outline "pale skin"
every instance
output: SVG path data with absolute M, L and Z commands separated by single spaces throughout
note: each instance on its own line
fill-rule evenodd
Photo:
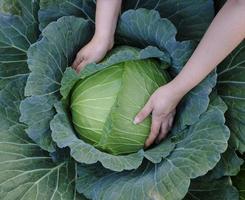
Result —
M 95 31 L 94 35 L 90 42 L 78 52 L 76 57 L 72 65 L 74 69 L 78 72 L 80 72 L 87 64 L 95 62 L 98 62 L 103 59 L 103 58 L 107 52 L 108 51 L 113 47 L 114 43 L 114 35 L 116 27 L 118 16 L 120 12 L 121 6 L 121 0 L 97 0 L 96 7 Z
M 192 55 L 179 74 L 171 81 L 167 84 L 159 88 L 154 92 L 140 112 L 136 116 L 134 120 L 135 124 L 141 123 L 146 117 L 152 114 L 152 118 L 151 131 L 145 143 L 146 148 L 150 146 L 154 141 L 157 143 L 161 141 L 167 134 L 170 131 L 173 121 L 175 115 L 176 107 L 180 101 L 187 93 L 204 79 L 234 48 L 238 46 L 241 41 L 245 38 L 245 0 L 228 0 L 226 3 L 216 16 Z M 114 42 L 114 35 L 118 16 L 120 11 L 121 1 L 117 0 L 97 0 L 96 15 L 96 30 L 93 39 L 83 48 L 79 52 L 73 64 L 73 68 L 78 72 L 85 67 L 86 64 L 94 62 L 99 62 L 112 47 Z

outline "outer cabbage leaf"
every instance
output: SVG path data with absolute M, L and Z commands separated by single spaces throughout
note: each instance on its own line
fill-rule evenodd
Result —
M 181 40 L 200 40 L 202 36 L 213 19 L 214 13 L 213 0 L 187 0 L 183 1 L 175 0 L 168 1 L 170 0 L 127 0 L 123 2 L 123 6 L 127 9 L 136 9 L 141 8 L 154 9 L 160 13 L 161 17 L 169 19 L 177 27 L 178 31 L 177 39 Z
M 0 93 L 0 150 L 0 199 L 5 200 L 23 199 L 27 200 L 40 199 L 47 200 L 52 198 L 62 200 L 73 200 L 75 199 L 80 200 L 85 199 L 75 193 L 76 170 L 76 165 L 73 160 L 67 160 L 62 162 L 54 163 L 51 157 L 45 152 L 35 143 L 28 137 L 24 130 L 25 126 L 17 121 L 20 115 L 19 108 L 20 101 L 24 98 L 24 88 L 26 80 L 26 76 L 22 76 L 9 82 L 6 86 Z
M 55 145 L 50 135 L 50 131 L 49 124 L 53 117 L 55 113 L 53 106 L 54 103 L 57 102 L 57 98 L 53 96 L 34 96 L 26 98 L 21 102 L 20 106 L 21 116 L 19 120 L 27 125 L 26 130 L 25 130 L 29 137 L 34 141 L 42 148 L 47 151 L 52 152 L 56 151 L 55 150 Z
M 0 5 L 0 13 L 11 15 L 19 16 L 24 19 L 25 24 L 31 24 L 35 23 L 37 27 L 37 18 L 39 6 L 39 1 L 37 0 L 31 0 L 33 1 L 27 0 L 1 0 Z M 30 29 L 30 31 L 33 31 L 33 29 Z
M 29 72 L 26 61 L 26 54 L 27 50 L 32 43 L 35 42 L 38 36 L 38 27 L 36 18 L 38 6 L 36 1 L 18 0 L 20 1 L 4 1 L 0 3 L 5 5 L 0 11 L 0 89 L 4 87 L 8 82 L 11 79 L 22 74 L 25 74 Z M 15 16 L 9 15 L 9 12 L 17 12 L 18 9 L 19 16 Z M 7 14 L 2 12 L 7 6 L 10 10 Z M 14 9 L 15 11 L 11 10 Z
M 229 144 L 227 150 L 221 155 L 221 159 L 220 160 L 214 168 L 208 173 L 211 178 L 214 179 L 218 179 L 224 176 L 234 176 L 238 174 L 240 170 L 240 168 L 244 161 L 237 155 L 233 147 Z
M 241 165 L 243 164 L 243 160 L 238 156 L 236 150 L 232 144 L 230 138 L 228 142 L 228 147 L 225 152 L 221 155 L 221 159 L 220 160 L 217 164 L 212 170 L 207 173 L 208 177 L 214 180 L 214 179 L 218 179 L 225 176 L 235 176 L 240 170 Z M 214 95 L 217 95 L 217 90 L 214 90 L 211 95 L 211 97 L 212 99 Z
M 8 82 L 8 83 L 5 87 L 5 88 L 0 91 L 0 122 L 1 126 L 0 127 L 0 131 L 5 131 L 9 129 L 9 127 L 15 126 L 17 124 L 19 117 L 19 101 L 24 98 L 23 90 L 19 90 L 19 88 L 24 88 L 26 82 L 27 76 L 25 75 L 19 77 Z
M 153 10 L 141 9 L 135 10 L 130 10 L 123 13 L 118 23 L 117 34 L 122 40 L 124 44 L 129 44 L 137 47 L 144 48 L 150 45 L 157 47 L 162 51 L 166 52 L 170 55 L 171 59 L 171 65 L 173 69 L 178 72 L 185 63 L 190 56 L 193 50 L 193 44 L 189 41 L 180 42 L 176 41 L 177 30 L 173 24 L 166 18 L 161 18 L 158 12 Z
M 146 162 L 137 169 L 135 170 L 119 172 L 115 173 L 105 169 L 98 165 L 86 166 L 80 166 L 78 171 L 80 176 L 77 187 L 79 192 L 84 194 L 87 198 L 96 199 L 116 200 L 119 199 L 149 199 L 156 198 L 170 200 L 180 199 L 184 197 L 188 190 L 190 179 L 206 174 L 208 170 L 213 168 L 220 159 L 220 153 L 225 151 L 227 147 L 227 141 L 229 137 L 229 129 L 225 126 L 224 111 L 225 105 L 219 97 L 212 100 L 212 101 L 207 111 L 201 115 L 200 120 L 190 127 L 190 129 L 185 132 L 182 138 L 178 141 L 174 150 L 164 159 L 158 164 L 151 164 L 150 162 Z M 95 169 L 99 173 L 94 173 Z
M 91 39 L 92 33 L 92 29 L 91 25 L 88 21 L 83 19 L 70 16 L 61 18 L 58 21 L 51 24 L 43 30 L 42 35 L 42 39 L 31 46 L 28 51 L 28 66 L 31 72 L 28 78 L 25 90 L 25 96 L 31 96 L 35 95 L 42 96 L 47 95 L 54 94 L 59 91 L 61 78 L 62 80 L 63 73 L 68 66 L 70 66 L 75 57 L 75 53 Z
M 59 18 L 63 16 L 69 16 L 71 15 L 85 18 L 91 21 L 92 22 L 94 22 L 95 14 L 95 1 L 91 0 L 50 0 L 40 0 L 40 4 L 39 17 L 40 24 L 39 26 L 40 30 L 43 30 L 50 22 L 55 21 Z
M 17 0 L 4 0 L 0 1 L 0 12 L 3 13 L 9 13 L 15 15 L 21 15 L 21 9 L 20 5 Z
M 241 200 L 245 199 L 245 163 L 241 168 L 241 170 L 237 176 L 233 177 L 232 176 L 232 180 L 235 187 L 236 186 L 239 191 L 240 196 L 240 200 Z
M 213 0 L 195 0 L 182 1 L 174 0 L 170 1 L 164 0 L 127 0 L 122 2 L 123 11 L 130 9 L 136 9 L 140 8 L 153 9 L 158 11 L 161 15 L 161 17 L 167 18 L 172 21 L 179 31 L 178 34 L 178 39 L 183 40 L 195 39 L 199 40 L 202 36 L 206 30 L 212 19 L 214 15 Z M 95 0 L 85 0 L 81 1 L 75 0 L 55 0 L 49 1 L 45 0 L 41 0 L 40 3 L 39 19 L 40 23 L 40 28 L 41 30 L 51 22 L 56 20 L 60 17 L 70 15 L 74 15 L 80 17 L 84 17 L 93 21 L 95 17 Z
M 20 107 L 21 111 L 21 116 L 20 121 L 28 125 L 27 132 L 30 137 L 44 149 L 51 152 L 55 150 L 54 144 L 51 138 L 51 132 L 49 126 L 51 120 L 55 114 L 53 106 L 59 97 L 59 92 L 61 79 L 65 70 L 71 63 L 75 56 L 75 52 L 82 46 L 87 43 L 91 36 L 92 28 L 89 22 L 85 20 L 72 17 L 65 17 L 60 19 L 43 30 L 42 35 L 42 39 L 30 47 L 28 51 L 28 66 L 31 72 L 28 78 L 25 89 L 25 95 L 28 97 L 22 102 Z
M 231 144 L 242 153 L 245 152 L 245 114 L 244 116 L 245 110 L 245 40 L 218 66 L 218 83 L 217 87 L 218 89 L 218 93 L 223 99 L 228 106 L 228 110 L 226 113 L 226 122 L 231 131 Z
M 189 190 L 187 194 L 184 199 L 185 200 L 197 200 L 195 199 L 204 200 L 239 200 L 239 194 L 237 190 L 232 184 L 231 179 L 228 177 L 224 177 L 220 179 L 214 180 L 205 180 L 203 176 L 200 178 L 194 179 L 191 183 Z

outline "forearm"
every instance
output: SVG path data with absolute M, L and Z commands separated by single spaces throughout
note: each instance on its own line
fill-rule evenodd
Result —
M 120 12 L 121 6 L 121 0 L 97 0 L 96 7 L 96 20 L 95 35 L 107 39 L 114 38 L 115 31 L 117 23 L 117 20 Z
M 228 0 L 227 2 L 214 19 L 207 31 L 202 39 L 191 57 L 177 77 L 172 81 L 173 85 L 177 88 L 178 92 L 184 95 L 194 87 L 206 77 L 245 37 L 245 5 L 244 0 Z

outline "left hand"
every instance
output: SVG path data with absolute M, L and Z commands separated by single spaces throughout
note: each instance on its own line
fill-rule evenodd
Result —
M 72 66 L 77 72 L 78 73 L 88 64 L 95 62 L 97 63 L 97 62 L 101 61 L 109 50 L 113 47 L 114 41 L 114 37 L 112 36 L 105 36 L 101 34 L 95 34 L 89 43 L 82 48 L 77 54 Z
M 151 113 L 152 113 L 152 118 L 151 131 L 145 143 L 145 148 L 149 147 L 155 140 L 157 144 L 158 143 L 165 137 L 171 128 L 175 114 L 176 110 L 176 107 L 183 96 L 182 94 L 176 91 L 175 93 L 176 86 L 170 82 L 170 83 L 167 84 L 157 89 L 152 95 L 141 111 L 138 113 L 134 120 L 134 123 L 137 124 L 141 122 Z

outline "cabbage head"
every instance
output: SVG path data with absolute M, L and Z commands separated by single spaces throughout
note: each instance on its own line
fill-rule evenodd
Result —
M 149 117 L 142 123 L 138 125 L 133 124 L 133 118 L 145 104 L 152 93 L 159 87 L 167 83 L 168 77 L 167 73 L 161 73 L 158 68 L 158 63 L 151 60 L 140 60 L 138 61 L 129 61 L 111 66 L 85 79 L 80 80 L 75 86 L 71 96 L 71 105 L 72 120 L 75 128 L 81 139 L 91 144 L 100 149 L 116 155 L 136 152 L 142 148 L 146 139 L 149 134 L 150 130 L 151 119 Z

